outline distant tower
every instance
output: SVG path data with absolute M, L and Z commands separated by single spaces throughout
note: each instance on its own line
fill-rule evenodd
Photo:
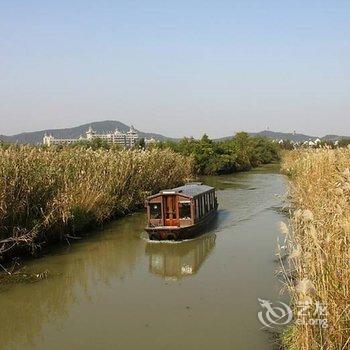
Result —
M 54 139 L 55 138 L 51 135 L 53 134 L 47 135 L 46 132 L 43 138 L 43 144 L 47 146 L 51 146 L 52 143 Z
M 126 146 L 129 147 L 133 147 L 135 145 L 139 138 L 138 132 L 135 129 L 133 125 L 132 124 L 129 130 L 126 134 Z
M 122 146 L 122 147 L 126 147 L 126 134 L 122 132 L 116 126 L 113 137 L 114 137 L 114 142 Z
M 91 140 L 95 137 L 93 136 L 97 133 L 92 129 L 91 125 L 86 133 L 86 138 L 89 140 Z

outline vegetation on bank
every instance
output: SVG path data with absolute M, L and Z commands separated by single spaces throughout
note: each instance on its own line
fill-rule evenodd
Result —
M 151 148 L 170 149 L 185 156 L 191 156 L 194 160 L 194 164 L 195 172 L 200 175 L 211 175 L 232 173 L 242 171 L 246 171 L 263 164 L 267 164 L 278 160 L 281 147 L 278 143 L 263 137 L 253 137 L 244 132 L 239 132 L 236 136 L 229 139 L 218 141 L 211 140 L 206 134 L 199 140 L 192 138 L 184 138 L 179 141 L 170 141 L 170 140 L 154 143 L 146 146 L 144 138 L 139 139 L 134 148 L 139 149 Z M 82 140 L 68 146 L 77 148 L 107 149 L 120 150 L 121 146 L 117 144 L 109 144 L 106 140 L 98 139 L 91 140 L 93 141 Z
M 283 340 L 286 350 L 313 349 L 350 349 L 350 266 L 350 148 L 340 148 L 335 150 L 327 149 L 305 150 L 287 152 L 283 158 L 283 169 L 291 178 L 291 189 L 290 194 L 293 210 L 291 221 L 291 233 L 285 226 L 284 230 L 287 235 L 290 271 L 286 271 L 286 277 L 289 281 L 295 318 L 299 319 L 284 334 Z M 323 324 L 315 323 L 317 319 L 327 320 Z
M 191 177 L 193 163 L 191 157 L 185 157 L 168 149 L 132 150 L 124 150 L 86 149 L 81 147 L 45 148 L 22 146 L 0 147 L 0 256 L 5 257 L 12 254 L 20 248 L 35 250 L 47 242 L 74 236 L 82 232 L 91 224 L 104 222 L 115 216 L 122 215 L 142 205 L 146 196 L 161 189 L 179 185 Z
M 211 140 L 206 134 L 199 140 L 191 138 L 183 138 L 180 142 L 166 141 L 158 143 L 156 147 L 165 148 L 169 148 L 185 156 L 193 156 L 195 163 L 195 169 L 198 174 L 212 175 L 217 174 L 224 174 L 249 170 L 254 167 L 264 164 L 270 163 L 279 159 L 279 152 L 280 148 L 278 144 L 269 139 L 261 137 L 253 137 L 244 132 L 239 132 L 233 138 L 217 141 Z

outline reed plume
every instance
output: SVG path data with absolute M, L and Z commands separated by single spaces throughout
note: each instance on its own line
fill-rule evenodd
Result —
M 168 149 L 134 150 L 97 150 L 78 148 L 55 148 L 49 149 L 25 146 L 15 146 L 0 150 L 0 254 L 21 246 L 30 246 L 34 250 L 44 242 L 57 239 L 83 231 L 92 223 L 101 223 L 113 217 L 125 214 L 141 206 L 146 196 L 161 189 L 179 185 L 191 177 L 193 162 L 191 158 L 182 156 Z
M 286 349 L 294 350 L 313 349 L 331 350 L 336 349 L 350 349 L 350 173 L 350 149 L 317 149 L 315 150 L 302 150 L 289 152 L 284 155 L 282 169 L 289 175 L 291 183 L 290 194 L 293 211 L 291 221 L 291 229 L 289 234 L 290 268 L 293 275 L 293 281 L 290 285 L 292 302 L 296 318 L 300 310 L 299 306 L 308 301 L 314 304 L 318 303 L 324 306 L 324 313 L 322 317 L 327 320 L 327 326 L 312 325 L 312 320 L 320 316 L 311 312 L 303 318 L 302 324 L 293 324 L 284 334 L 283 341 Z

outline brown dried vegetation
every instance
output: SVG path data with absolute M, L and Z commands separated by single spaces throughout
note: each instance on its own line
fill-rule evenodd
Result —
M 34 251 L 45 242 L 73 236 L 81 232 L 93 223 L 101 223 L 113 217 L 124 214 L 141 206 L 146 196 L 163 188 L 169 188 L 183 183 L 192 175 L 192 158 L 182 156 L 168 149 L 134 150 L 97 150 L 77 148 L 49 149 L 25 146 L 18 147 L 14 146 L 6 149 L 0 149 L 0 253 L 4 256 L 20 247 L 29 247 Z
M 290 176 L 291 182 L 290 194 L 293 210 L 291 222 L 291 230 L 283 230 L 287 235 L 290 268 L 294 278 L 290 284 L 294 316 L 298 311 L 297 306 L 306 302 L 318 302 L 326 307 L 327 327 L 313 325 L 309 322 L 314 315 L 305 316 L 302 324 L 295 323 L 285 333 L 283 339 L 285 348 L 294 350 L 315 349 L 329 350 L 334 349 L 350 349 L 350 169 L 350 149 L 319 149 L 294 151 L 286 153 L 283 160 L 283 170 Z

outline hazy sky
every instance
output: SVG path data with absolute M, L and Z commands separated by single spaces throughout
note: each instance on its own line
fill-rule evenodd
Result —
M 0 134 L 9 134 L 40 129 L 73 126 L 98 120 L 113 119 L 134 125 L 140 130 L 157 132 L 172 136 L 199 136 L 205 132 L 214 137 L 229 135 L 239 130 L 260 131 L 268 126 L 272 130 L 289 132 L 294 130 L 315 135 L 333 133 L 350 135 L 350 1 L 248 1 L 203 1 L 96 1 L 87 0 L 33 1 L 0 0 Z

